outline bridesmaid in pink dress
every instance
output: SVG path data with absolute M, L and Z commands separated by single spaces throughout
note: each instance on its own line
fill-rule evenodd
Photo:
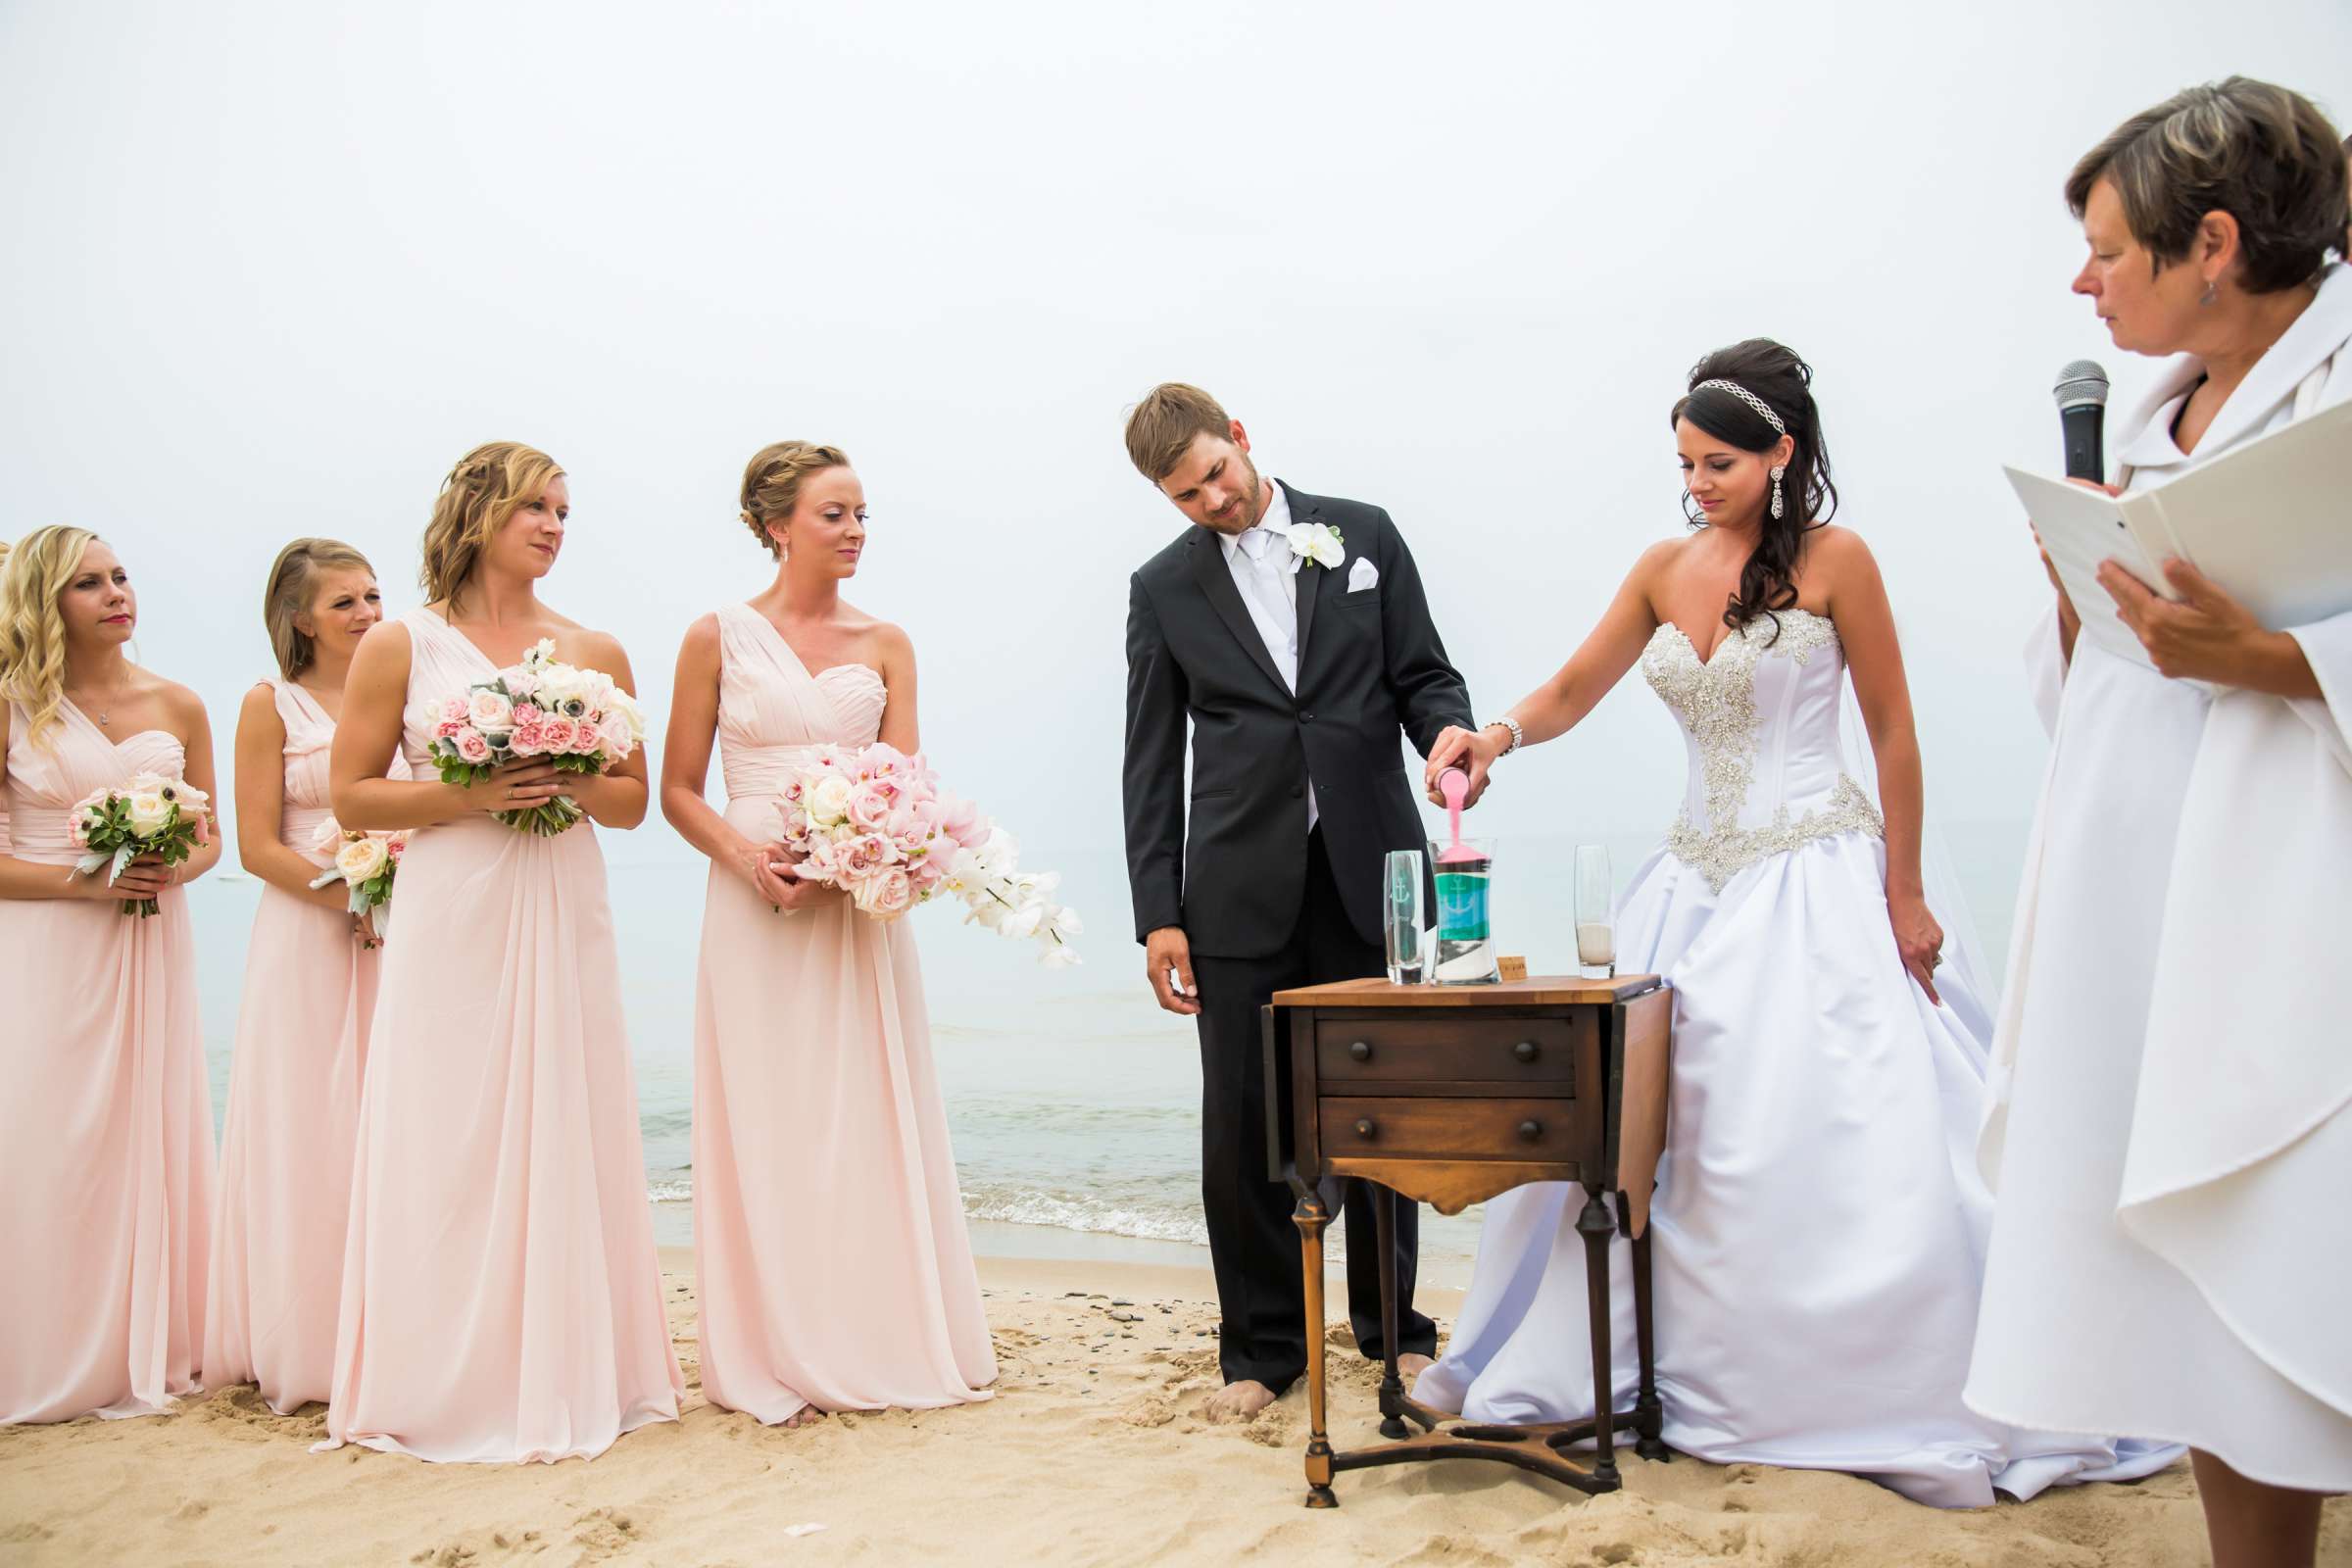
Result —
M 664 1319 L 598 826 L 625 830 L 642 821 L 648 796 L 642 751 L 603 777 L 558 776 L 545 760 L 514 766 L 472 788 L 438 783 L 412 709 L 490 678 L 546 636 L 560 659 L 633 685 L 620 645 L 555 613 L 535 594 L 564 545 L 569 498 L 562 470 L 532 448 L 497 442 L 467 454 L 446 479 L 424 538 L 422 578 L 432 603 L 366 635 L 349 679 L 332 758 L 333 808 L 346 828 L 416 829 L 402 865 L 368 1045 L 327 1421 L 328 1438 L 443 1461 L 508 1462 L 596 1455 L 636 1426 L 676 1418 L 682 1384 Z M 516 831 L 486 813 L 542 804 L 568 794 L 589 819 L 553 838 Z M 386 776 L 402 747 L 417 780 Z
M 789 875 L 776 796 L 792 766 L 824 743 L 918 750 L 913 653 L 906 634 L 842 603 L 838 584 L 855 573 L 865 535 L 863 492 L 840 450 L 788 441 L 758 453 L 744 477 L 744 521 L 781 563 L 774 583 L 749 604 L 730 605 L 695 623 L 680 654 L 662 775 L 663 813 L 711 862 L 699 971 L 692 1152 L 703 1391 L 714 1404 L 796 1426 L 815 1410 L 935 1407 L 986 1398 L 996 1371 L 935 1074 L 913 934 L 906 922 L 881 923 L 856 912 L 842 895 Z M 704 802 L 704 784 L 715 733 L 729 801 L 723 815 Z
M 106 543 L 82 528 L 47 527 L 25 536 L 0 564 L 0 1149 L 9 1152 L 9 1193 L 0 1205 L 0 1424 L 156 1413 L 199 1387 L 208 1230 L 214 1180 L 211 1114 L 199 1030 L 193 947 L 181 885 L 211 868 L 220 853 L 217 834 L 177 867 L 134 860 L 115 886 L 72 874 L 69 809 L 85 795 L 149 770 L 213 792 L 210 726 L 196 694 L 127 661 L 137 605 L 127 575 Z M 145 919 L 121 913 L 123 897 L 155 898 L 161 913 Z
M 367 560 L 348 544 L 304 538 L 287 545 L 270 568 L 264 612 L 281 673 L 246 694 L 236 743 L 237 835 L 243 868 L 264 882 L 250 940 L 223 1134 L 203 1365 L 211 1387 L 251 1381 L 281 1414 L 327 1396 L 335 1340 L 354 1143 L 378 961 L 371 937 L 349 912 L 345 886 L 310 887 L 332 854 L 314 846 L 328 809 L 328 752 L 359 639 L 383 615 L 375 578 Z

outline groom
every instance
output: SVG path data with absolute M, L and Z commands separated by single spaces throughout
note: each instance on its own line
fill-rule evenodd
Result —
M 1203 1202 L 1221 1309 L 1222 1393 L 1209 1401 L 1211 1417 L 1248 1416 L 1271 1401 L 1305 1368 L 1300 1242 L 1288 1187 L 1268 1178 L 1258 1011 L 1276 990 L 1383 973 L 1381 870 L 1384 851 L 1422 848 L 1426 839 L 1397 743 L 1399 730 L 1424 754 L 1447 724 L 1472 727 L 1467 694 L 1433 626 L 1411 556 L 1386 513 L 1370 505 L 1298 492 L 1257 472 L 1244 428 L 1198 387 L 1167 382 L 1134 409 L 1124 434 L 1133 465 L 1194 524 L 1133 573 L 1127 633 L 1128 692 L 1123 782 L 1126 844 L 1137 929 L 1160 1006 L 1198 1019 L 1203 1072 Z M 1363 1354 L 1383 1357 L 1373 1204 L 1362 1183 L 1350 1183 L 1345 1200 L 1349 1315 Z M 1413 1308 L 1418 1206 L 1404 1201 L 1396 1212 L 1400 1367 L 1407 1385 L 1435 1349 L 1435 1324 Z M 1187 721 L 1193 733 L 1187 802 Z

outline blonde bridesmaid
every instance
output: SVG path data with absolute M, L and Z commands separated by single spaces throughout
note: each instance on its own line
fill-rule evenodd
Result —
M 131 862 L 115 886 L 72 874 L 69 809 L 85 795 L 148 770 L 213 793 L 210 726 L 197 696 L 126 658 L 138 612 L 128 573 L 104 540 L 81 528 L 48 526 L 0 551 L 0 1147 L 10 1153 L 9 1193 L 0 1206 L 0 1424 L 156 1413 L 198 1388 L 214 1158 L 184 884 L 213 867 L 220 851 L 215 835 L 176 867 L 150 857 Z M 155 899 L 161 913 L 141 919 L 119 910 L 124 897 Z
M 824 744 L 918 749 L 914 659 L 906 635 L 844 603 L 839 584 L 855 574 L 867 533 L 862 488 L 840 449 L 784 441 L 756 454 L 742 483 L 743 521 L 779 563 L 774 581 L 749 603 L 728 605 L 692 626 L 679 658 L 662 776 L 663 813 L 711 861 L 699 971 L 692 1154 L 703 1391 L 716 1404 L 788 1426 L 832 1409 L 930 1408 L 985 1398 L 996 1373 L 933 1063 L 914 938 L 906 922 L 882 923 L 856 912 L 840 894 L 795 878 L 780 844 L 777 794 L 793 766 Z M 722 814 L 706 804 L 703 789 L 715 736 L 729 801 Z
M 367 558 L 346 543 L 309 537 L 287 544 L 271 565 L 263 612 L 279 672 L 247 692 L 236 735 L 237 842 L 243 867 L 265 883 L 251 933 L 223 1135 L 203 1365 L 210 1385 L 255 1382 L 268 1404 L 282 1413 L 326 1397 L 334 1346 L 356 1123 L 378 963 L 371 933 L 349 913 L 344 886 L 310 887 L 332 855 L 316 847 L 319 830 L 328 820 L 328 753 L 359 640 L 382 617 L 381 595 Z
M 557 775 L 544 760 L 512 767 L 473 788 L 438 783 L 412 710 L 514 665 L 539 638 L 553 639 L 558 660 L 603 671 L 633 690 L 627 658 L 615 640 L 557 614 L 536 594 L 566 543 L 567 479 L 552 459 L 519 443 L 492 443 L 466 454 L 446 478 L 424 537 L 422 578 L 430 604 L 366 634 L 349 678 L 331 762 L 334 813 L 348 829 L 416 829 L 403 861 L 368 1042 L 327 1422 L 328 1438 L 435 1460 L 505 1462 L 596 1455 L 636 1426 L 676 1418 L 682 1383 L 664 1321 L 599 830 L 636 827 L 648 803 L 643 752 L 601 776 Z M 544 804 L 564 794 L 587 819 L 554 838 L 514 830 L 487 813 Z M 390 776 L 403 750 L 416 780 Z

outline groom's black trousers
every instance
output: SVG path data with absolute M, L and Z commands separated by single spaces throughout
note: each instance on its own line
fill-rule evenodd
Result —
M 1268 1179 L 1265 1097 L 1259 1009 L 1276 990 L 1384 974 L 1386 955 L 1356 932 L 1343 909 L 1319 830 L 1310 832 L 1304 896 L 1298 923 L 1287 943 L 1271 955 L 1246 958 L 1195 956 L 1194 973 L 1202 1008 L 1197 1019 L 1202 1056 L 1203 1203 L 1221 1310 L 1220 1358 L 1225 1381 L 1255 1380 L 1279 1394 L 1304 1370 L 1306 1351 L 1300 1237 L 1293 1218 L 1296 1198 L 1287 1183 Z M 1368 1357 L 1383 1358 L 1376 1224 L 1370 1186 L 1349 1179 L 1344 1200 L 1348 1311 L 1357 1344 Z M 1395 1227 L 1400 1353 L 1435 1354 L 1436 1325 L 1414 1308 L 1418 1204 L 1398 1200 Z

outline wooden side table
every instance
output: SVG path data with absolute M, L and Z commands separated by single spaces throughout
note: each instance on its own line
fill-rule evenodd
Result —
M 1365 979 L 1277 993 L 1263 1012 L 1270 1165 L 1297 1192 L 1306 1300 L 1310 1432 L 1305 1457 L 1308 1507 L 1336 1507 L 1331 1482 L 1336 1471 L 1445 1457 L 1477 1457 L 1510 1463 L 1594 1494 L 1619 1488 L 1613 1435 L 1630 1428 L 1642 1458 L 1666 1459 L 1656 1389 L 1646 1216 L 1666 1121 L 1672 995 L 1656 975 L 1594 981 L 1544 976 L 1477 987 L 1401 986 Z M 1522 1184 L 1575 1181 L 1588 1195 L 1576 1226 L 1586 1242 L 1593 1387 L 1606 1416 L 1592 1421 L 1519 1426 L 1468 1423 L 1410 1398 L 1397 1376 L 1395 1259 L 1390 1241 L 1396 1193 L 1450 1214 Z M 1385 1444 L 1335 1453 L 1326 1436 L 1323 1234 L 1335 1207 L 1334 1177 L 1374 1181 L 1386 1359 L 1379 1398 Z M 1613 1410 L 1608 1240 L 1619 1228 L 1631 1239 L 1640 1367 L 1639 1396 L 1632 1411 Z M 1589 1469 L 1565 1452 L 1587 1439 L 1596 1444 Z

